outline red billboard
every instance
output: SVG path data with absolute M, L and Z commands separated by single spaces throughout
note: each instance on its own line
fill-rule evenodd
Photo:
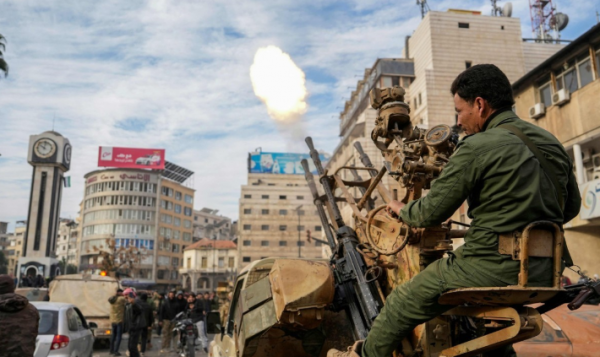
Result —
M 154 169 L 165 169 L 165 149 L 159 149 L 133 148 L 115 147 L 99 147 L 98 166 L 103 167 L 131 168 Z

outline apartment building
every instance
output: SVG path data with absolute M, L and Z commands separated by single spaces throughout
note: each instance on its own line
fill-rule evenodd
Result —
M 193 237 L 194 243 L 204 238 L 216 240 L 233 240 L 234 229 L 232 223 L 231 218 L 218 214 L 218 210 L 204 207 L 200 210 L 194 210 L 194 217 L 193 224 L 194 230 Z
M 67 265 L 72 265 L 77 266 L 78 262 L 77 248 L 78 234 L 78 226 L 79 226 L 75 220 L 61 218 L 59 221 L 58 235 L 56 239 L 56 246 L 54 250 L 56 257 L 59 261 L 65 261 Z M 61 273 L 65 274 L 66 270 Z
M 9 275 L 20 276 L 17 271 L 18 265 L 18 259 L 23 256 L 24 237 L 26 230 L 26 221 L 18 221 L 14 230 L 14 234 L 7 236 L 7 246 L 4 252 L 8 262 L 7 270 Z
M 565 237 L 575 263 L 591 275 L 600 273 L 600 261 L 597 256 L 600 246 L 600 207 L 597 202 L 600 197 L 600 93 L 600 25 L 596 25 L 513 83 L 513 91 L 515 95 L 515 110 L 519 117 L 540 126 L 555 135 L 564 146 L 573 160 L 576 177 L 582 197 L 582 205 L 579 216 L 565 226 Z M 567 270 L 564 272 L 572 278 L 577 278 L 576 274 Z
M 306 238 L 308 230 L 317 237 L 321 235 L 322 227 L 303 173 L 298 169 L 300 160 L 308 155 L 293 154 L 253 153 L 249 155 L 260 161 L 262 156 L 273 157 L 280 155 L 285 155 L 293 158 L 287 162 L 262 158 L 263 166 L 268 166 L 270 170 L 255 170 L 254 165 L 255 161 L 250 160 L 247 184 L 242 186 L 241 191 L 238 226 L 238 244 L 239 270 L 252 261 L 268 257 L 288 257 L 321 258 L 321 242 L 314 242 L 308 243 Z

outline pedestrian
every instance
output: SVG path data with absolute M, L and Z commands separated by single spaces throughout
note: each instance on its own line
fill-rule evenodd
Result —
M 183 291 L 178 291 L 176 295 L 177 299 L 176 310 L 176 314 L 179 314 L 180 312 L 184 312 L 186 309 L 187 302 L 186 301 Z
M 123 289 L 117 289 L 116 294 L 108 299 L 110 305 L 110 312 L 109 317 L 111 325 L 111 329 L 109 355 L 120 356 L 119 350 L 123 332 L 123 326 L 125 310 L 125 306 L 127 302 L 125 297 L 123 295 Z
M 216 291 L 213 291 L 210 295 L 211 307 L 211 311 L 219 311 L 219 300 Z
M 157 329 L 157 336 L 161 336 L 162 330 L 162 325 L 158 323 L 158 315 L 161 309 L 162 305 L 164 301 L 164 293 L 160 293 L 154 303 L 155 307 L 155 317 Z
M 38 333 L 38 327 L 40 316 L 38 310 L 30 303 L 26 297 L 14 293 L 15 289 L 14 279 L 7 275 L 0 275 L 0 357 L 33 357 L 36 346 L 36 340 Z
M 165 298 L 162 304 L 158 315 L 159 321 L 159 325 L 162 326 L 162 336 L 161 353 L 165 353 L 169 351 L 172 351 L 171 344 L 173 337 L 172 330 L 174 326 L 173 321 L 177 314 L 178 302 L 175 296 L 175 290 L 171 290 L 168 294 L 167 298 Z
M 438 299 L 443 292 L 454 289 L 473 287 L 503 287 L 517 284 L 520 262 L 498 250 L 499 235 L 517 236 L 530 223 L 541 220 L 550 221 L 561 226 L 577 216 L 581 205 L 581 197 L 573 171 L 573 164 L 562 144 L 550 133 L 538 126 L 518 118 L 511 108 L 514 104 L 511 84 L 505 74 L 495 65 L 481 64 L 470 67 L 459 75 L 452 84 L 451 89 L 457 114 L 457 124 L 468 135 L 460 141 L 440 176 L 432 185 L 427 195 L 406 204 L 393 200 L 388 203 L 388 213 L 400 218 L 404 224 L 416 228 L 435 226 L 445 222 L 467 198 L 472 224 L 464 238 L 465 244 L 445 257 L 433 262 L 409 281 L 396 287 L 388 296 L 365 341 L 357 341 L 346 353 L 333 349 L 328 352 L 327 357 L 360 356 L 364 357 L 390 356 L 416 326 L 444 313 L 454 306 L 438 304 Z M 529 287 L 552 287 L 552 258 L 529 259 Z M 484 355 L 516 356 L 511 345 L 487 353 Z M 563 257 L 566 266 L 574 265 L 564 244 Z
M 225 299 L 224 300 L 219 309 L 220 316 L 221 320 L 221 324 L 222 328 L 224 328 L 227 322 L 227 320 L 229 315 L 230 305 L 232 297 L 232 293 L 231 292 L 227 294 L 227 298 Z
M 154 318 L 151 306 L 147 303 L 148 297 L 147 293 L 141 293 L 137 302 L 142 310 L 142 314 L 140 320 L 138 324 L 138 328 L 140 331 L 140 349 L 139 347 L 141 357 L 143 357 L 146 351 L 148 342 L 148 335 L 152 336 L 151 335 L 152 327 Z
M 124 292 L 128 302 L 125 308 L 125 313 L 124 326 L 129 335 L 128 346 L 129 357 L 140 357 L 138 349 L 138 342 L 141 334 L 141 330 L 145 327 L 146 324 L 142 309 L 138 300 L 136 300 L 136 294 L 132 289 L 127 289 Z
M 208 352 L 208 338 L 205 332 L 204 323 L 204 312 L 203 307 L 196 298 L 193 292 L 189 294 L 187 301 L 186 312 L 187 317 L 190 318 L 197 328 L 198 336 L 201 345 L 205 352 Z
M 204 318 L 204 325 L 205 333 L 207 333 L 207 329 L 208 321 L 207 322 L 208 315 L 211 311 L 211 301 L 210 296 L 208 292 L 205 292 L 203 296 L 203 300 Z

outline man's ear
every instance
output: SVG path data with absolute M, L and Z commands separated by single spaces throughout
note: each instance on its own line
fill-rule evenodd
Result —
M 481 97 L 476 97 L 474 101 L 474 105 L 475 105 L 477 110 L 480 117 L 484 117 L 487 109 L 487 101 Z

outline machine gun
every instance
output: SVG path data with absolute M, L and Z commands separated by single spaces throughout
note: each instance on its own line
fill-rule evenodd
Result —
M 357 249 L 359 241 L 355 231 L 345 224 L 333 193 L 331 178 L 327 176 L 311 138 L 307 137 L 306 142 L 310 150 L 310 155 L 316 167 L 325 195 L 320 197 L 307 161 L 302 159 L 302 164 L 307 182 L 310 189 L 330 247 L 333 253 L 331 260 L 336 284 L 336 291 L 333 305 L 335 310 L 345 310 L 352 323 L 355 339 L 365 339 L 374 320 L 383 306 L 383 298 L 375 279 L 367 279 L 368 268 L 362 256 Z M 336 230 L 334 239 L 324 206 L 326 206 Z

